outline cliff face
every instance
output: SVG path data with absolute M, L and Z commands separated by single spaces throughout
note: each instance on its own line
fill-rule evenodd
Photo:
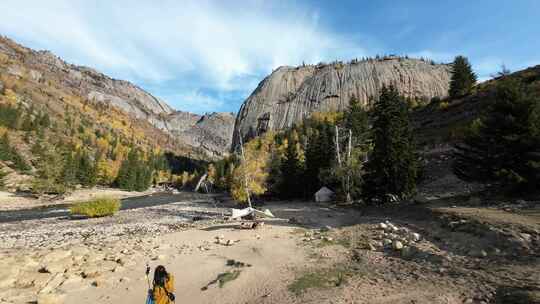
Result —
M 300 122 L 314 112 L 323 111 L 340 111 L 346 109 L 352 96 L 356 97 L 360 102 L 366 105 L 371 97 L 376 96 L 383 85 L 394 84 L 404 96 L 428 99 L 436 96 L 443 97 L 447 95 L 449 85 L 451 69 L 449 65 L 434 64 L 421 60 L 390 57 L 385 59 L 354 62 L 347 64 L 335 64 L 314 66 L 292 67 L 280 67 L 261 82 L 257 88 L 247 99 L 242 106 L 236 118 L 234 135 L 233 146 L 238 144 L 240 134 L 247 139 L 270 130 L 278 130 L 289 127 L 296 123 Z
M 229 151 L 232 143 L 232 136 L 234 125 L 235 117 L 233 113 L 215 113 L 200 115 L 184 112 L 176 112 L 168 116 L 167 124 L 174 136 L 184 143 L 202 150 L 206 152 L 209 157 L 219 157 L 224 155 L 226 151 Z
M 200 123 L 202 116 L 185 112 L 177 112 L 165 102 L 127 81 L 113 79 L 91 68 L 69 64 L 48 51 L 36 51 L 22 46 L 9 39 L 0 36 L 0 73 L 5 73 L 9 76 L 28 80 L 35 83 L 35 94 L 42 94 L 43 87 L 49 87 L 53 84 L 59 91 L 87 100 L 90 106 L 95 105 L 113 106 L 127 114 L 134 120 L 140 120 L 148 123 L 156 129 L 148 132 L 147 136 L 162 136 L 164 141 L 171 142 L 165 138 L 172 135 L 175 146 L 190 146 L 200 152 L 193 152 L 201 157 L 219 157 L 229 151 L 234 123 L 233 119 L 225 119 L 221 121 L 221 125 Z M 209 116 L 211 121 L 222 114 L 213 114 Z M 192 138 L 203 133 L 207 135 L 202 138 Z M 227 117 L 230 113 L 224 113 L 223 117 Z

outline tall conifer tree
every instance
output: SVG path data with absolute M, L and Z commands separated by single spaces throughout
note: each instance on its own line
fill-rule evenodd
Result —
M 368 201 L 375 199 L 384 201 L 390 195 L 395 195 L 399 197 L 406 197 L 414 193 L 417 175 L 417 166 L 412 129 L 409 118 L 409 113 L 405 101 L 394 86 L 382 88 L 380 96 L 374 105 L 373 138 L 374 147 L 366 167 L 365 182 L 363 186 L 363 196 Z
M 497 87 L 490 107 L 482 117 L 474 121 L 462 143 L 456 146 L 456 160 L 454 166 L 454 171 L 458 177 L 468 181 L 476 181 L 498 183 L 502 185 L 529 187 L 533 189 L 540 188 L 540 99 L 516 79 L 506 79 Z
M 477 79 L 467 58 L 463 56 L 457 56 L 454 60 L 452 67 L 452 73 L 449 92 L 449 96 L 452 98 L 457 98 L 468 94 L 476 83 Z

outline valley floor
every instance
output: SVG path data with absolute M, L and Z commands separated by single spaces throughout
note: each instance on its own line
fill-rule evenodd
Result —
M 308 202 L 272 202 L 264 205 L 277 216 L 254 230 L 240 229 L 240 223 L 222 220 L 233 205 L 225 197 L 180 195 L 171 197 L 168 203 L 122 211 L 113 217 L 87 220 L 76 220 L 63 217 L 0 223 L 0 303 L 135 303 L 144 301 L 148 287 L 144 273 L 147 262 L 153 267 L 162 264 L 175 275 L 177 303 L 489 303 L 509 292 L 508 297 L 516 296 L 515 290 L 540 290 L 540 211 L 537 203 L 489 208 L 471 204 L 476 200 L 465 197 L 433 198 L 429 203 L 358 209 Z M 388 241 L 401 242 L 405 247 L 396 251 Z M 527 296 L 539 296 L 531 291 Z

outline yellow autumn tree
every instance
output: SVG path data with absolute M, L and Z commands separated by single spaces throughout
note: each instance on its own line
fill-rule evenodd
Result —
M 115 180 L 118 173 L 119 167 L 114 161 L 102 158 L 97 162 L 96 168 L 97 174 L 97 180 L 98 184 L 103 185 L 111 185 Z
M 244 148 L 245 154 L 245 159 L 234 169 L 232 178 L 231 193 L 232 197 L 236 200 L 243 203 L 247 202 L 246 184 L 250 194 L 260 195 L 265 193 L 267 190 L 267 179 L 269 175 L 269 167 L 271 155 L 270 151 L 274 142 L 274 134 L 271 132 L 268 133 L 247 143 Z
M 107 139 L 105 138 L 99 138 L 96 140 L 96 144 L 97 152 L 100 154 L 104 154 L 108 151 L 109 147 L 109 143 Z
M 215 166 L 212 164 L 211 163 L 208 167 L 207 174 L 207 179 L 211 184 L 215 184 L 216 182 L 217 176 L 217 172 Z

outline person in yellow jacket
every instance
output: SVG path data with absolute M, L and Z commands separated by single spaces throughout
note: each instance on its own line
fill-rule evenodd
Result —
M 175 298 L 174 291 L 175 291 L 174 284 L 174 279 L 173 275 L 167 272 L 164 266 L 160 265 L 155 269 L 154 278 L 152 291 L 153 299 L 155 304 L 169 304 L 175 302 Z

